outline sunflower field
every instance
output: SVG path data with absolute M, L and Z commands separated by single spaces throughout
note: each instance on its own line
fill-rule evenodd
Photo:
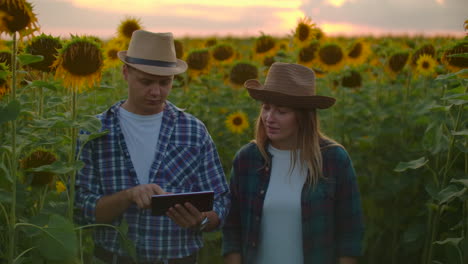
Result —
M 322 131 L 345 146 L 351 157 L 358 176 L 366 227 L 363 255 L 358 263 L 380 264 L 409 263 L 468 263 L 468 78 L 468 38 L 408 36 L 368 37 L 329 37 L 308 18 L 301 18 L 290 35 L 279 38 L 264 34 L 253 37 L 175 38 L 176 57 L 186 61 L 189 67 L 186 73 L 176 76 L 169 100 L 203 121 L 215 142 L 227 177 L 235 152 L 253 138 L 253 129 L 260 105 L 249 97 L 242 84 L 248 79 L 256 78 L 263 82 L 269 67 L 274 61 L 299 63 L 312 68 L 317 73 L 317 93 L 337 98 L 336 106 L 319 112 Z M 92 263 L 93 240 L 91 234 L 95 225 L 82 226 L 74 222 L 73 202 L 75 174 L 84 164 L 77 159 L 77 142 L 85 143 L 104 134 L 95 115 L 104 111 L 115 102 L 126 98 L 127 92 L 117 51 L 126 50 L 132 31 L 145 27 L 138 18 L 126 17 L 116 28 L 116 38 L 103 39 L 93 36 L 72 36 L 66 39 L 41 33 L 32 5 L 25 1 L 6 0 L 0 2 L 0 9 L 7 19 L 0 20 L 0 31 L 5 39 L 0 40 L 0 263 Z M 199 263 L 221 263 L 221 232 L 205 233 L 205 247 L 199 252 Z M 131 242 L 126 239 L 126 225 L 106 226 L 117 229 L 132 256 Z M 90 135 L 77 135 L 80 129 L 91 131 Z M 467 22 L 459 30 L 468 30 Z

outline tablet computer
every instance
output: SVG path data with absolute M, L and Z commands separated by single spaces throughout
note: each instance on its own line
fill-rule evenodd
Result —
M 214 193 L 213 191 L 202 191 L 200 192 L 193 192 L 181 193 L 158 195 L 153 195 L 152 198 L 151 209 L 152 207 L 152 215 L 157 216 L 165 215 L 169 208 L 175 206 L 177 203 L 182 205 L 187 202 L 191 203 L 194 206 L 201 212 L 211 211 L 213 209 Z

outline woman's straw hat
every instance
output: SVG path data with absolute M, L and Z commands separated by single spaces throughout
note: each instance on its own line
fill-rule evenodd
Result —
M 132 35 L 129 46 L 127 51 L 122 51 L 118 52 L 119 59 L 126 64 L 139 70 L 154 75 L 161 75 L 163 76 L 180 74 L 186 71 L 187 67 L 186 62 L 176 58 L 174 42 L 172 33 L 155 33 L 142 30 L 135 30 Z
M 260 101 L 293 108 L 308 109 L 325 109 L 330 107 L 336 102 L 335 98 L 315 94 L 315 75 L 312 70 L 304 66 L 297 64 L 274 62 L 270 68 L 263 86 L 258 80 L 253 79 L 247 80 L 244 84 L 252 98 Z

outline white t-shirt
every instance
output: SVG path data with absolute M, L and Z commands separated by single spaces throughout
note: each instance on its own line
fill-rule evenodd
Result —
M 307 167 L 302 165 L 297 159 L 295 168 L 290 171 L 292 151 L 280 150 L 270 146 L 267 148 L 272 155 L 272 163 L 270 179 L 264 202 L 262 214 L 259 247 L 256 263 L 263 264 L 303 263 L 302 227 L 301 214 L 301 192 L 307 176 Z
M 157 145 L 163 116 L 163 112 L 152 115 L 141 115 L 135 114 L 126 110 L 122 107 L 120 107 L 120 124 L 130 156 L 140 184 L 147 184 L 149 181 L 149 177 L 150 169 L 154 160 Z

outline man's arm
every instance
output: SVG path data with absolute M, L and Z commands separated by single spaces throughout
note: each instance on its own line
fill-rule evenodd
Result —
M 109 195 L 101 197 L 97 202 L 96 209 L 96 223 L 110 223 L 116 218 L 123 214 L 134 202 L 140 209 L 149 208 L 151 205 L 151 196 L 154 195 L 165 194 L 164 190 L 161 189 L 161 187 L 155 184 L 143 184 Z

